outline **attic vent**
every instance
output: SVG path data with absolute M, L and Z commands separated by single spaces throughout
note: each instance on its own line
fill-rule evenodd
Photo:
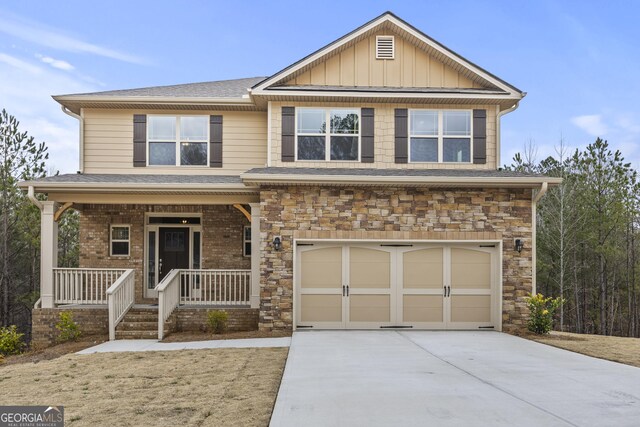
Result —
M 376 59 L 394 59 L 395 50 L 394 49 L 394 36 L 376 36 Z

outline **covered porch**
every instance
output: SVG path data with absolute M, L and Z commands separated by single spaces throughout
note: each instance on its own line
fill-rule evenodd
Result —
M 231 314 L 232 323 L 235 309 L 245 318 L 248 312 L 254 313 L 256 328 L 259 307 L 260 209 L 258 190 L 246 187 L 230 177 L 200 176 L 103 176 L 108 182 L 96 181 L 96 175 L 84 176 L 85 182 L 70 183 L 50 178 L 27 187 L 30 195 L 41 211 L 41 294 L 35 310 L 58 311 L 63 309 L 80 312 L 91 310 L 97 319 L 107 315 L 110 340 L 129 335 L 116 332 L 127 326 L 123 322 L 136 318 L 135 311 L 144 306 L 146 337 L 151 337 L 149 316 L 153 315 L 156 322 L 154 336 L 161 339 L 176 326 L 177 311 L 189 312 L 222 309 Z M 80 211 L 79 243 L 80 247 L 79 268 L 58 268 L 58 221 L 68 208 Z M 34 197 L 35 193 L 46 193 L 48 201 L 39 201 Z

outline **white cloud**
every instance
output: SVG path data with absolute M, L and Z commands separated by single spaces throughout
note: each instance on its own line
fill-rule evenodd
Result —
M 19 69 L 28 73 L 36 75 L 42 73 L 42 69 L 34 65 L 28 63 L 22 60 L 10 55 L 0 52 L 0 62 L 13 68 Z
M 53 58 L 49 56 L 44 56 L 36 53 L 36 57 L 40 59 L 40 61 L 49 65 L 55 68 L 66 71 L 71 71 L 75 69 L 75 67 L 66 61 Z
M 592 136 L 599 137 L 603 137 L 608 133 L 608 128 L 603 121 L 602 116 L 598 114 L 592 115 L 586 115 L 578 116 L 571 118 L 571 122 L 576 126 Z
M 18 16 L 6 13 L 3 13 L 0 17 L 0 31 L 6 34 L 38 45 L 69 52 L 78 53 L 86 53 L 135 64 L 143 64 L 147 61 L 140 57 L 91 43 L 63 34 L 61 30 L 48 27 L 36 22 L 27 20 Z
M 20 122 L 20 131 L 26 131 L 38 142 L 45 141 L 50 155 L 48 166 L 63 173 L 72 173 L 78 169 L 78 122 L 61 111 L 58 103 L 51 99 L 51 95 L 67 93 L 89 92 L 97 90 L 97 86 L 83 81 L 73 75 L 50 67 L 42 68 L 32 65 L 25 61 L 5 54 L 0 53 L 0 87 L 0 109 L 5 108 L 8 113 L 16 117 Z

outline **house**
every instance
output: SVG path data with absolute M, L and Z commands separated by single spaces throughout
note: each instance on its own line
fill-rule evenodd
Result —
M 42 210 L 42 259 L 41 298 L 33 312 L 33 340 L 44 345 L 54 337 L 53 323 L 61 310 L 70 310 L 86 332 L 110 331 L 111 337 L 162 336 L 176 329 L 198 329 L 205 321 L 207 308 L 220 307 L 229 312 L 231 328 L 265 330 L 380 328 L 516 330 L 526 323 L 527 311 L 523 296 L 535 290 L 535 204 L 558 179 L 500 169 L 500 117 L 516 109 L 525 93 L 455 53 L 391 13 L 387 12 L 295 63 L 268 77 L 56 96 L 64 111 L 80 122 L 80 172 L 20 183 Z M 57 268 L 57 221 L 67 208 L 80 210 L 80 269 Z M 33 195 L 45 194 L 48 201 L 40 202 Z

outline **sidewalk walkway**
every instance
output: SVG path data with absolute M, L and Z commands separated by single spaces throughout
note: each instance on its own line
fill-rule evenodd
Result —
M 80 351 L 76 354 L 88 354 L 108 352 L 130 352 L 153 351 L 170 351 L 190 349 L 236 348 L 290 347 L 291 337 L 282 337 L 280 338 L 261 338 L 241 339 L 219 340 L 197 341 L 191 342 L 179 342 L 163 343 L 156 340 L 121 340 L 109 341 Z

